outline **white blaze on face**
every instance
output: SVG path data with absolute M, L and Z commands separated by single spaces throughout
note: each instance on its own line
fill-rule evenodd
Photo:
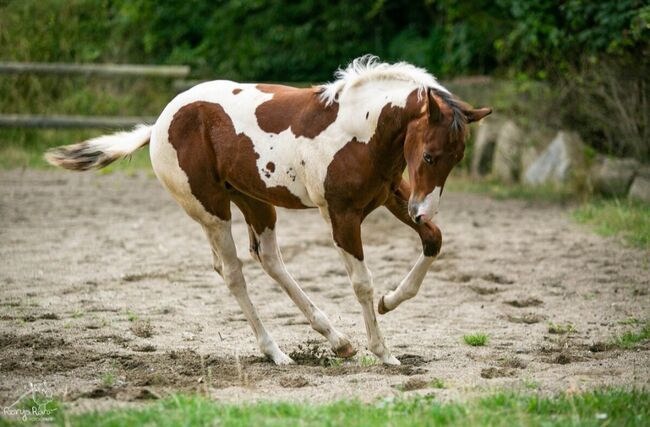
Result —
M 441 195 L 441 187 L 437 186 L 430 193 L 426 195 L 422 201 L 418 205 L 416 213 L 416 218 L 419 216 L 423 216 L 424 219 L 428 220 L 432 220 L 435 215 L 438 211 L 439 204 Z

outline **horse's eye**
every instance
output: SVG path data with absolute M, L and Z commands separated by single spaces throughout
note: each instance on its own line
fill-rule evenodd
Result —
M 434 161 L 431 155 L 427 153 L 424 153 L 423 156 L 425 162 L 429 164 L 433 164 Z

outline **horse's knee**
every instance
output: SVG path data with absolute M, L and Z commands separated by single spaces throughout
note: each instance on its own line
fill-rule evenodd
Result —
M 362 275 L 358 275 L 355 277 L 351 277 L 351 280 L 356 297 L 360 301 L 365 301 L 372 300 L 373 296 L 373 292 L 372 281 L 370 274 L 364 274 Z
M 420 236 L 423 248 L 423 254 L 428 257 L 437 256 L 440 251 L 442 243 L 442 235 L 440 229 L 434 224 L 430 222 L 426 222 L 422 227 L 420 231 Z

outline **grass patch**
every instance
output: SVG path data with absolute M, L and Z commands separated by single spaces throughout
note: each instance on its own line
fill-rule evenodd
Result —
M 484 346 L 487 344 L 488 340 L 488 335 L 483 333 L 473 333 L 475 334 L 470 334 L 462 336 L 465 343 L 471 346 Z
M 609 200 L 600 199 L 585 203 L 573 212 L 573 217 L 578 223 L 591 225 L 598 234 L 605 236 L 619 235 L 627 242 L 635 246 L 650 249 L 650 205 L 638 202 L 617 199 Z
M 139 320 L 139 316 L 133 311 L 129 309 L 126 313 L 127 317 L 127 319 L 131 322 L 133 322 Z
M 100 380 L 101 384 L 106 387 L 112 387 L 116 382 L 116 377 L 114 373 L 109 371 L 102 374 Z
M 378 364 L 378 360 L 375 357 L 367 355 L 363 355 L 359 357 L 358 362 L 359 366 L 364 367 L 373 366 L 377 364 Z
M 628 349 L 636 347 L 639 344 L 645 341 L 650 340 L 650 322 L 646 322 L 643 326 L 640 331 L 636 332 L 632 331 L 628 331 L 622 334 L 615 337 L 612 343 L 615 346 L 624 349 Z
M 53 424 L 58 425 L 95 426 L 123 426 L 142 425 L 171 426 L 204 425 L 237 426 L 389 426 L 410 426 L 431 425 L 454 426 L 480 425 L 501 426 L 522 425 L 533 426 L 542 425 L 546 426 L 567 425 L 577 426 L 616 425 L 640 426 L 645 425 L 650 414 L 650 394 L 645 391 L 603 390 L 574 395 L 561 395 L 549 397 L 500 393 L 462 403 L 441 403 L 427 397 L 399 400 L 386 399 L 373 404 L 366 404 L 356 401 L 344 401 L 323 405 L 274 402 L 263 402 L 240 405 L 222 404 L 200 396 L 174 395 L 143 408 L 131 409 L 115 409 L 110 411 L 78 413 L 68 412 L 64 406 L 53 413 Z
M 439 378 L 435 378 L 434 380 L 430 382 L 430 387 L 433 388 L 442 389 L 446 388 L 446 386 L 443 380 Z
M 494 179 L 479 179 L 459 174 L 446 181 L 445 190 L 455 192 L 465 192 L 486 194 L 498 200 L 509 199 L 540 200 L 550 202 L 563 202 L 575 197 L 575 191 L 568 187 L 551 184 L 546 185 L 532 186 L 517 183 L 511 184 L 506 184 Z
M 639 319 L 633 317 L 629 317 L 626 319 L 622 320 L 618 322 L 621 325 L 637 325 L 641 323 Z
M 573 333 L 576 331 L 573 325 L 569 323 L 563 325 L 550 322 L 548 325 L 548 332 L 552 334 L 564 334 Z

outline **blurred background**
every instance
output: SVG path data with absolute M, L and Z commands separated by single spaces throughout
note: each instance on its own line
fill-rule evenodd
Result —
M 406 61 L 427 68 L 460 97 L 475 106 L 491 106 L 496 112 L 474 134 L 461 171 L 496 182 L 524 182 L 542 185 L 559 181 L 574 193 L 590 192 L 603 181 L 602 192 L 625 196 L 637 178 L 648 175 L 643 166 L 650 161 L 649 89 L 650 63 L 650 4 L 640 0 L 529 0 L 441 0 L 295 1 L 267 0 L 175 1 L 133 0 L 0 0 L 0 61 L 190 65 L 192 71 L 186 80 L 139 77 L 107 77 L 92 75 L 0 74 L 0 114 L 84 115 L 101 116 L 156 116 L 174 95 L 195 80 L 224 78 L 245 81 L 284 82 L 305 85 L 327 81 L 338 67 L 363 54 L 372 53 L 387 61 Z M 29 129 L 0 127 L 0 161 L 4 167 L 42 166 L 41 153 L 44 148 L 103 133 L 107 129 Z M 543 155 L 558 163 L 563 152 L 577 151 L 579 158 L 566 159 L 576 167 L 563 174 L 529 177 L 528 169 Z M 624 173 L 622 189 L 612 190 L 603 176 Z

